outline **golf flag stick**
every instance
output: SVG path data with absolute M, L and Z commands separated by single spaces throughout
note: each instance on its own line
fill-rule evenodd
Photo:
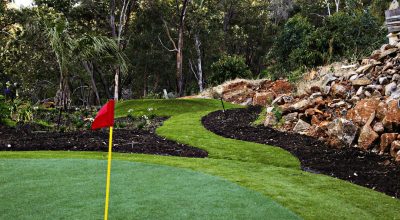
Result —
M 105 207 L 104 220 L 108 220 L 108 215 L 109 199 L 110 181 L 111 168 L 112 150 L 112 140 L 113 128 L 111 125 L 109 133 L 109 140 L 108 157 L 107 175 L 106 186 L 106 190 Z
M 105 205 L 104 220 L 108 220 L 109 195 L 110 189 L 111 166 L 112 152 L 112 139 L 114 120 L 114 107 L 115 103 L 114 100 L 110 100 L 100 109 L 93 122 L 91 127 L 93 130 L 96 129 L 105 127 L 109 127 L 109 137 L 108 158 L 107 174 L 106 183 L 106 192 Z

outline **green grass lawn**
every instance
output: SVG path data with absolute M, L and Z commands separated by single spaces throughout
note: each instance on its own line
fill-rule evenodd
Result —
M 295 215 L 259 193 L 247 189 L 217 177 L 184 169 L 155 165 L 122 161 L 113 162 L 112 171 L 112 185 L 110 195 L 110 219 L 261 219 L 267 216 L 272 219 L 298 219 Z M 104 184 L 106 169 L 106 161 L 82 159 L 17 159 L 13 160 L 0 159 L 0 169 L 2 176 L 0 190 L 4 199 L 0 199 L 0 219 L 102 219 L 104 210 Z
M 207 131 L 201 124 L 201 117 L 213 111 L 221 109 L 220 101 L 212 100 L 133 100 L 117 104 L 116 114 L 121 117 L 127 115 L 131 108 L 136 115 L 154 114 L 172 117 L 156 130 L 159 135 L 187 144 L 207 150 L 210 158 L 200 159 L 156 156 L 150 155 L 126 154 L 114 154 L 114 159 L 165 165 L 182 168 L 188 168 L 196 171 L 221 177 L 244 187 L 258 192 L 274 200 L 283 206 L 289 209 L 304 219 L 400 219 L 400 201 L 378 192 L 327 176 L 308 173 L 300 170 L 299 161 L 293 156 L 280 148 L 224 138 Z M 70 158 L 93 159 L 105 159 L 107 154 L 94 152 L 1 152 L 0 157 L 5 158 Z M 238 107 L 226 103 L 227 108 Z M 154 110 L 148 112 L 149 108 Z

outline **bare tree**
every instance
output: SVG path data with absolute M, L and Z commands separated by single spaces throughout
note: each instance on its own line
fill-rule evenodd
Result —
M 119 14 L 119 19 L 117 24 L 114 17 L 118 16 L 116 12 L 116 1 L 114 0 L 110 0 L 110 21 L 111 31 L 112 37 L 116 40 L 119 50 L 122 51 L 126 45 L 126 44 L 122 42 L 122 38 L 124 34 L 126 28 L 130 20 L 130 16 L 132 12 L 133 6 L 134 1 L 130 0 L 120 0 L 121 6 L 122 7 L 118 10 Z M 115 68 L 114 89 L 114 98 L 117 102 L 119 98 L 119 93 L 120 89 L 119 84 L 120 80 L 121 66 L 117 65 L 113 68 Z
M 336 12 L 339 12 L 340 2 L 340 0 L 335 0 L 336 10 Z
M 179 96 L 183 96 L 184 94 L 184 89 L 183 66 L 183 56 L 184 36 L 185 20 L 186 16 L 187 8 L 191 0 L 182 0 L 182 2 L 175 0 L 176 13 L 179 17 L 179 21 L 177 26 L 178 32 L 178 41 L 176 44 L 174 40 L 171 36 L 167 22 L 162 18 L 166 31 L 167 36 L 169 40 L 173 46 L 173 50 L 166 47 L 163 43 L 159 37 L 160 42 L 164 48 L 171 52 L 175 52 L 176 54 L 176 68 L 177 66 L 176 74 L 177 88 L 177 92 Z
M 200 47 L 201 45 L 200 37 L 198 32 L 196 32 L 194 38 L 195 36 L 195 47 L 197 55 L 197 64 L 195 67 L 190 59 L 189 62 L 191 70 L 195 77 L 197 81 L 199 88 L 200 92 L 203 92 L 204 88 L 204 84 L 202 66 L 202 56 Z
M 328 14 L 330 17 L 331 15 L 330 4 L 329 0 L 325 0 L 323 1 L 327 8 Z

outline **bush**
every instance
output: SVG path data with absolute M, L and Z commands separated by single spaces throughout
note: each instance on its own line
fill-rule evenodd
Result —
M 267 55 L 268 72 L 275 78 L 286 77 L 294 71 L 297 76 L 299 70 L 326 64 L 337 61 L 341 61 L 345 58 L 353 61 L 362 57 L 367 56 L 375 49 L 380 47 L 381 44 L 385 42 L 385 35 L 386 31 L 382 26 L 378 18 L 374 16 L 367 10 L 354 10 L 347 12 L 343 11 L 334 14 L 325 18 L 320 27 L 316 28 L 305 18 L 299 15 L 295 15 L 287 21 L 277 38 L 271 50 Z
M 10 106 L 7 104 L 4 96 L 0 95 L 0 122 L 1 122 L 6 119 L 9 119 L 10 113 Z
M 211 68 L 213 73 L 211 77 L 210 78 L 210 83 L 213 85 L 217 85 L 222 83 L 228 80 L 231 80 L 237 78 L 250 78 L 252 74 L 243 57 L 236 55 L 223 55 L 218 61 L 212 64 Z

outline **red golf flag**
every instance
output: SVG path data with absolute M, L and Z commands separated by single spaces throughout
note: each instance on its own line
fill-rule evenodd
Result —
M 93 130 L 105 127 L 110 127 L 114 125 L 114 109 L 115 101 L 113 100 L 109 100 L 100 110 L 97 114 L 92 124 L 91 129 Z

